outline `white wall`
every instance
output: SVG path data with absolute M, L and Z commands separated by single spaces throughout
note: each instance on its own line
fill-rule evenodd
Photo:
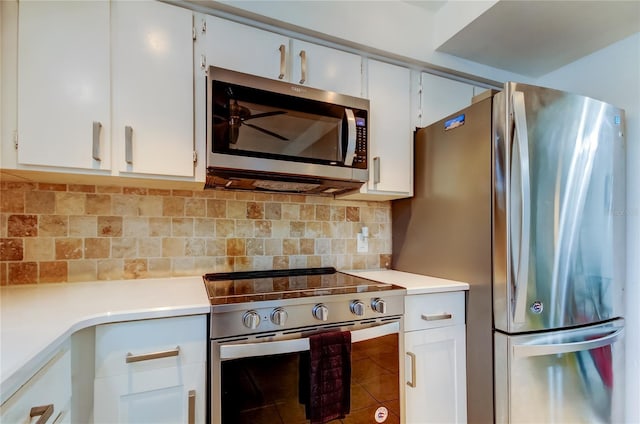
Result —
M 626 210 L 627 224 L 627 300 L 626 363 L 627 399 L 626 406 L 627 412 L 626 423 L 640 423 L 640 227 L 640 32 L 630 37 L 540 78 L 537 83 L 541 85 L 587 95 L 608 102 L 625 109 L 627 121 L 627 206 Z

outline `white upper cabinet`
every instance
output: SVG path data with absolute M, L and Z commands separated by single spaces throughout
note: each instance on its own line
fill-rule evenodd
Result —
M 104 175 L 154 175 L 192 179 L 194 175 L 194 131 L 193 14 L 189 10 L 155 1 L 85 1 L 49 2 L 27 0 L 19 2 L 18 59 L 18 138 L 17 167 L 21 169 L 44 169 L 58 171 L 77 169 Z
M 109 82 L 109 2 L 66 2 L 63 7 L 57 2 L 19 1 L 18 43 L 18 164 L 102 170 L 111 169 Z
M 182 176 L 189 177 L 194 175 L 193 72 L 193 19 L 191 11 L 159 2 L 137 1 L 114 1 L 111 6 L 112 18 L 112 64 L 113 114 L 112 137 L 114 145 L 114 162 L 120 172 L 127 172 Z
M 388 200 L 409 197 L 413 195 L 413 136 L 411 124 L 411 72 L 408 68 L 370 59 L 367 68 L 367 77 L 368 97 L 370 101 L 369 126 L 369 181 L 362 186 L 360 192 L 345 196 L 353 199 L 376 200 Z
M 421 109 L 420 126 L 425 127 L 458 111 L 471 105 L 473 96 L 485 90 L 481 88 L 461 82 L 441 77 L 426 73 L 421 73 Z
M 206 64 L 272 79 L 280 80 L 359 97 L 361 96 L 361 56 L 326 47 L 289 38 L 285 36 L 212 16 L 206 16 Z
M 289 41 L 288 37 L 255 28 L 212 16 L 206 16 L 206 64 L 272 79 L 288 79 L 286 68 L 287 61 L 286 56 L 289 51 Z
M 292 40 L 291 45 L 292 56 L 291 60 L 292 68 L 290 81 L 292 82 L 356 97 L 362 97 L 361 83 L 362 79 L 361 68 L 362 60 L 360 56 L 314 44 L 297 40 Z

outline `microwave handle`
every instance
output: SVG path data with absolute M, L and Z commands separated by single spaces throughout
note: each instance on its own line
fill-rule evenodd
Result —
M 298 338 L 279 341 L 251 343 L 227 344 L 220 345 L 220 359 L 223 360 L 290 353 L 310 350 L 309 338 Z M 399 333 L 399 321 L 371 327 L 351 332 L 351 339 L 352 343 L 364 341 L 392 334 Z
M 347 147 L 345 156 L 344 161 L 344 166 L 351 166 L 355 157 L 356 139 L 357 134 L 356 129 L 356 123 L 354 114 L 351 109 L 345 109 L 346 120 L 347 130 Z

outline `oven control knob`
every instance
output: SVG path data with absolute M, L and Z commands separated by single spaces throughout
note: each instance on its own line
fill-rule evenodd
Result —
M 288 317 L 288 313 L 282 308 L 277 308 L 272 311 L 270 318 L 272 323 L 276 325 L 283 326 L 284 326 L 285 323 Z
M 356 301 L 352 301 L 350 305 L 350 309 L 352 313 L 358 316 L 363 316 L 365 313 L 365 305 L 362 301 L 358 300 L 354 300 Z
M 376 312 L 381 313 L 383 314 L 386 313 L 386 303 L 383 299 L 379 298 L 376 298 L 372 300 L 371 305 L 372 309 Z
M 328 308 L 323 304 L 319 304 L 315 305 L 312 311 L 313 316 L 317 319 L 323 321 L 327 321 L 328 317 Z
M 258 326 L 260 322 L 260 318 L 259 314 L 255 311 L 251 310 L 244 313 L 242 319 L 244 326 L 250 329 L 256 329 Z

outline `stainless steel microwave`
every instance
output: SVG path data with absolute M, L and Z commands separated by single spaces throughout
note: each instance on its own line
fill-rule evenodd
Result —
M 367 169 L 369 100 L 213 67 L 208 69 L 207 124 L 207 187 L 247 190 L 325 195 L 334 195 L 356 190 L 369 178 Z

